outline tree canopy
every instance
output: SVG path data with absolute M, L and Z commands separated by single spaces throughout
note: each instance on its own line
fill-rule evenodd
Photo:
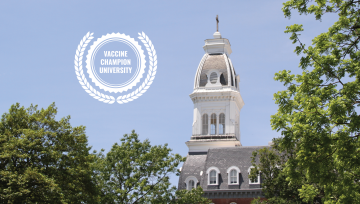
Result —
M 97 188 L 92 178 L 92 174 L 91 163 L 96 159 L 94 155 L 89 154 L 90 147 L 88 147 L 84 126 L 72 127 L 69 122 L 70 116 L 63 118 L 58 121 L 54 118 L 57 112 L 56 104 L 52 104 L 46 109 L 37 110 L 37 106 L 32 105 L 26 109 L 17 104 L 11 106 L 8 113 L 3 114 L 0 123 L 0 199 L 2 203 L 49 203 L 53 202 L 58 203 L 97 203 Z
M 176 189 L 175 186 L 170 187 L 169 176 L 177 172 L 178 165 L 186 159 L 177 154 L 171 154 L 171 149 L 167 147 L 167 144 L 151 146 L 149 140 L 140 141 L 134 130 L 131 134 L 125 134 L 121 140 L 121 144 L 115 143 L 109 152 L 105 156 L 101 151 L 98 155 L 98 160 L 96 164 L 97 168 L 97 181 L 102 192 L 101 203 L 184 203 L 188 202 L 193 203 L 209 203 L 207 199 L 202 197 L 203 192 L 201 188 L 189 192 L 185 190 L 175 193 Z
M 257 199 L 253 201 L 254 204 L 258 203 L 279 204 L 285 204 L 289 203 L 300 204 L 305 204 L 309 202 L 303 200 L 299 191 L 302 187 L 303 184 L 310 184 L 304 173 L 300 173 L 299 178 L 300 182 L 289 182 L 287 173 L 284 169 L 289 158 L 294 156 L 293 152 L 281 152 L 277 151 L 278 148 L 276 143 L 270 148 L 266 147 L 253 152 L 252 161 L 253 168 L 250 173 L 250 178 L 255 179 L 260 173 L 262 182 L 261 185 L 263 192 L 266 198 L 266 200 Z M 312 203 L 322 203 L 321 196 L 317 194 L 313 196 Z M 322 186 L 317 188 L 323 190 Z M 313 185 L 318 185 L 315 183 L 310 183 Z
M 46 109 L 38 110 L 37 106 L 32 105 L 28 108 L 21 107 L 17 104 L 11 106 L 8 113 L 3 113 L 0 124 L 0 203 L 104 203 L 108 204 L 115 203 L 172 203 L 176 204 L 191 203 L 211 203 L 208 199 L 202 197 L 203 193 L 202 188 L 197 188 L 190 191 L 184 190 L 176 191 L 175 187 L 170 186 L 169 178 L 170 174 L 177 173 L 177 166 L 186 159 L 177 154 L 172 154 L 167 144 L 151 146 L 149 140 L 141 142 L 134 130 L 131 134 L 125 134 L 121 139 L 121 144 L 115 143 L 106 155 L 103 150 L 99 153 L 89 153 L 90 149 L 85 132 L 85 126 L 72 127 L 69 121 L 71 116 L 56 120 L 57 109 L 53 103 Z
M 345 1 L 335 0 L 291 0 L 284 3 L 283 10 L 285 17 L 290 17 L 295 10 L 302 14 L 315 15 L 316 21 L 325 18 L 325 14 L 332 13 L 338 14 L 338 20 L 325 32 L 320 34 L 312 40 L 312 45 L 308 46 L 302 42 L 300 34 L 304 29 L 302 25 L 295 24 L 287 27 L 285 32 L 291 34 L 290 40 L 297 44 L 295 51 L 301 58 L 299 67 L 303 70 L 301 74 L 293 75 L 288 69 L 275 74 L 275 80 L 282 82 L 288 88 L 273 95 L 279 111 L 271 117 L 271 124 L 273 129 L 281 132 L 282 137 L 277 140 L 277 150 L 290 155 L 287 159 L 286 164 L 282 170 L 286 176 L 286 180 L 289 184 L 302 186 L 297 190 L 303 202 L 313 202 L 317 196 L 325 203 L 360 203 L 360 118 L 359 114 L 360 96 L 360 53 L 359 49 L 360 35 L 360 1 L 354 0 Z

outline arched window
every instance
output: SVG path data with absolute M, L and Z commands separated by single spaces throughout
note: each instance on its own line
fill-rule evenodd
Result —
M 218 175 L 220 174 L 220 170 L 217 167 L 213 166 L 209 168 L 208 168 L 206 172 L 206 173 L 208 176 L 208 185 L 218 185 Z
M 222 112 L 219 116 L 219 135 L 221 135 L 225 134 L 225 114 L 223 113 Z
M 187 189 L 191 190 L 195 187 L 195 183 L 194 180 L 190 180 L 188 184 L 189 186 L 189 188 Z
M 252 180 L 252 179 L 249 178 L 249 184 L 260 184 L 260 174 L 258 174 L 256 178 Z M 252 166 L 250 167 L 249 167 L 248 172 L 249 176 L 251 171 L 253 168 L 255 170 L 253 166 Z
M 197 179 L 195 176 L 189 176 L 185 179 L 186 189 L 188 190 L 192 190 L 192 189 L 197 187 L 198 180 Z
M 228 185 L 237 185 L 241 184 L 239 182 L 239 174 L 241 173 L 239 168 L 235 166 L 231 166 L 231 167 L 227 169 L 228 179 Z
M 208 133 L 208 115 L 206 114 L 204 114 L 202 118 L 202 133 L 203 135 L 207 135 Z
M 210 184 L 216 184 L 216 179 L 217 181 L 216 176 L 217 178 L 216 174 L 216 171 L 214 170 L 213 169 L 210 173 Z
M 220 83 L 223 85 L 227 85 L 227 83 L 223 74 L 221 74 L 220 77 Z
M 216 115 L 214 112 L 211 116 L 211 121 L 210 132 L 211 130 L 210 134 L 213 135 L 217 134 L 216 133 L 216 126 L 217 122 L 216 119 Z

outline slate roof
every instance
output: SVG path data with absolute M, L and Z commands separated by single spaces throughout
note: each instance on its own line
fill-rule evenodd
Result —
M 226 63 L 223 55 L 209 55 L 206 60 L 202 68 L 200 78 L 200 82 L 199 86 L 202 87 L 206 85 L 207 81 L 207 76 L 206 76 L 209 70 L 215 69 L 223 73 L 224 77 L 224 85 L 227 85 L 228 83 L 228 76 Z
M 199 182 L 201 179 L 200 172 L 203 171 L 204 171 L 205 161 L 207 156 L 205 151 L 205 153 L 195 154 L 196 155 L 189 154 L 188 153 L 187 158 L 182 167 L 180 176 L 179 178 L 178 189 L 186 189 L 185 180 L 188 176 L 195 176 L 198 180 Z
M 260 185 L 252 184 L 249 185 L 248 170 L 251 165 L 251 160 L 252 152 L 258 149 L 270 146 L 242 146 L 238 147 L 215 148 L 209 149 L 207 153 L 203 153 L 200 155 L 196 155 L 188 154 L 187 159 L 184 164 L 181 171 L 178 188 L 181 189 L 186 189 L 185 180 L 188 176 L 195 176 L 199 181 L 198 185 L 202 187 L 204 191 L 225 190 L 231 190 L 240 189 L 244 190 L 249 189 L 260 188 Z M 228 180 L 227 169 L 232 166 L 237 166 L 240 170 L 239 185 L 229 185 Z M 214 166 L 220 170 L 219 181 L 219 185 L 208 185 L 208 176 L 206 173 L 207 169 Z M 203 172 L 202 176 L 199 175 L 202 170 Z
M 208 79 L 207 78 L 208 71 L 213 70 L 217 70 L 222 73 L 223 77 L 221 77 L 221 82 L 224 86 L 229 84 L 228 79 L 228 75 L 230 75 L 230 78 L 232 82 L 234 76 L 232 72 L 235 71 L 232 65 L 228 62 L 229 60 L 228 56 L 225 55 L 227 54 L 209 54 L 206 59 L 203 65 L 198 68 L 201 72 L 200 74 L 199 87 L 204 87 L 207 83 Z M 230 69 L 230 73 L 228 73 L 227 67 L 228 65 Z M 234 85 L 231 81 L 231 86 L 235 86 Z M 226 57 L 227 61 L 225 59 Z

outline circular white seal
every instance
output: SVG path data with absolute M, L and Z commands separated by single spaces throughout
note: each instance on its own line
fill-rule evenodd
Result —
M 135 86 L 138 82 L 139 83 L 145 71 L 145 64 L 146 62 L 144 52 L 138 42 L 128 36 L 124 34 L 118 33 L 112 33 L 110 34 L 104 35 L 96 40 L 90 47 L 88 51 L 86 62 L 87 73 L 89 74 L 89 77 L 95 85 L 104 90 L 109 92 L 120 93 L 128 90 Z M 130 79 L 125 82 L 116 84 L 107 82 L 100 78 L 97 73 L 95 67 L 94 63 L 95 57 L 99 49 L 104 45 L 111 42 L 120 42 L 125 44 L 129 46 L 133 50 L 136 55 L 137 59 L 137 66 L 136 70 L 134 74 Z

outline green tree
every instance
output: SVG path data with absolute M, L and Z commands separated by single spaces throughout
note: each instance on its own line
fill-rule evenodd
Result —
M 138 135 L 133 130 L 131 134 L 125 134 L 121 140 L 121 145 L 115 143 L 106 155 L 103 154 L 104 149 L 98 154 L 98 158 L 96 164 L 97 174 L 96 179 L 99 186 L 102 190 L 101 203 L 182 203 L 210 203 L 208 199 L 202 197 L 203 193 L 201 187 L 195 190 L 189 191 L 182 190 L 175 193 L 176 189 L 175 186 L 170 187 L 169 176 L 173 173 L 177 173 L 177 166 L 186 159 L 177 154 L 171 154 L 171 149 L 167 147 L 167 144 L 151 146 L 148 139 L 142 142 L 138 139 Z
M 253 203 L 264 203 L 273 204 L 292 203 L 296 204 L 309 203 L 303 201 L 298 190 L 301 189 L 302 185 L 298 183 L 294 183 L 290 182 L 286 179 L 288 175 L 283 170 L 289 157 L 293 157 L 295 155 L 291 152 L 284 152 L 280 153 L 275 149 L 277 149 L 276 144 L 271 148 L 263 148 L 253 152 L 252 161 L 253 168 L 250 173 L 250 178 L 256 178 L 258 174 L 261 174 L 262 181 L 261 186 L 264 194 L 267 199 L 262 201 L 258 199 L 253 201 Z M 301 176 L 302 181 L 300 182 L 303 184 L 308 183 L 304 173 L 302 173 Z M 317 196 L 314 196 L 313 202 L 317 203 L 321 203 L 321 197 Z
M 55 118 L 57 110 L 54 103 L 46 109 L 37 110 L 37 106 L 32 105 L 27 109 L 17 104 L 11 106 L 8 113 L 3 114 L 0 123 L 0 203 L 98 203 L 97 188 L 92 178 L 93 172 L 90 165 L 95 159 L 95 155 L 89 154 L 90 147 L 88 147 L 84 126 L 72 127 L 69 122 L 70 116 L 57 120 Z
M 200 187 L 196 187 L 198 188 L 195 188 L 190 191 L 186 190 L 182 190 L 176 191 L 176 198 L 171 200 L 171 202 L 169 203 L 176 204 L 199 204 L 208 204 L 213 203 L 209 199 L 202 197 L 203 193 L 204 193 L 202 188 Z
M 295 75 L 285 70 L 276 74 L 274 78 L 282 83 L 288 88 L 273 95 L 279 107 L 277 113 L 271 117 L 272 128 L 281 132 L 282 136 L 279 140 L 278 151 L 283 152 L 293 152 L 295 156 L 289 157 L 283 170 L 288 181 L 295 185 L 300 185 L 299 194 L 304 202 L 312 202 L 315 197 L 321 197 L 324 203 L 360 203 L 360 117 L 358 112 L 360 103 L 360 53 L 359 49 L 360 33 L 360 1 L 356 0 L 341 1 L 337 0 L 291 0 L 284 3 L 283 11 L 286 17 L 290 17 L 293 10 L 297 10 L 300 14 L 314 14 L 318 21 L 327 13 L 338 13 L 338 20 L 325 32 L 320 34 L 312 40 L 312 46 L 307 46 L 301 42 L 300 33 L 303 29 L 302 25 L 295 24 L 287 27 L 286 33 L 292 33 L 290 39 L 297 44 L 295 51 L 301 58 L 299 67 L 303 70 L 302 74 Z M 303 174 L 307 182 L 303 183 Z

